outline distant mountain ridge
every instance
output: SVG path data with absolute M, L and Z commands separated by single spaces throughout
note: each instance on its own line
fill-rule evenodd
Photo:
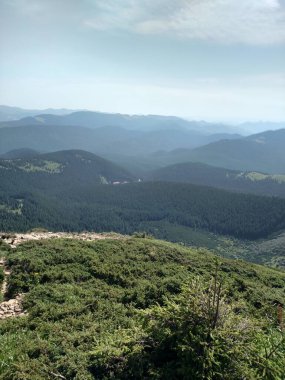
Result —
M 183 162 L 199 162 L 238 171 L 253 171 L 274 174 L 285 174 L 285 129 L 264 132 L 246 137 L 236 134 L 221 132 L 225 129 L 229 132 L 228 127 L 221 124 L 214 124 L 202 122 L 192 122 L 177 117 L 152 115 L 132 115 L 114 114 L 86 111 L 78 111 L 69 114 L 61 115 L 44 114 L 25 118 L 14 121 L 0 123 L 0 156 L 10 151 L 26 148 L 42 152 L 52 152 L 62 150 L 78 149 L 91 152 L 117 162 L 137 175 L 142 175 L 148 170 Z
M 234 139 L 240 137 L 239 135 L 225 134 L 215 134 L 211 135 L 176 126 L 166 128 L 167 122 L 164 129 L 143 130 L 137 126 L 129 129 L 120 125 L 107 125 L 99 127 L 98 123 L 95 128 L 91 128 L 89 122 L 84 123 L 81 119 L 81 125 L 65 125 L 65 121 L 61 124 L 50 124 L 59 118 L 55 116 L 49 115 L 43 119 L 40 117 L 23 119 L 18 121 L 7 123 L 2 123 L 2 128 L 0 128 L 0 154 L 3 154 L 11 150 L 20 149 L 24 147 L 47 152 L 70 149 L 80 149 L 92 152 L 101 155 L 117 154 L 129 156 L 141 154 L 146 155 L 153 153 L 161 149 L 168 151 L 181 147 L 188 148 L 194 148 L 224 138 Z
M 12 159 L 25 158 L 29 158 L 34 157 L 40 154 L 39 152 L 33 149 L 25 148 L 19 148 L 21 149 L 17 149 L 9 151 L 4 154 L 0 155 L 0 159 Z
M 261 131 L 272 130 L 276 130 L 285 128 L 285 121 L 281 122 L 261 121 L 259 122 L 245 122 L 241 124 L 237 124 L 239 125 L 237 126 L 243 130 L 248 132 L 248 134 L 255 134 L 263 132 Z
M 200 162 L 214 166 L 223 167 L 229 169 L 245 171 L 258 171 L 273 174 L 285 174 L 285 129 L 274 131 L 269 131 L 234 140 L 222 140 L 205 145 L 191 150 L 187 149 L 178 149 L 171 152 L 165 152 L 157 155 L 153 158 L 158 162 L 160 166 L 164 166 L 184 162 Z
M 97 128 L 109 126 L 115 126 L 133 130 L 148 131 L 153 131 L 166 129 L 177 130 L 190 130 L 205 134 L 235 134 L 241 131 L 239 128 L 225 125 L 221 123 L 210 123 L 202 121 L 189 121 L 185 119 L 174 116 L 150 115 L 133 115 L 114 113 L 109 113 L 90 111 L 78 111 L 70 113 L 58 110 L 58 112 L 43 113 L 39 113 L 35 115 L 29 115 L 18 120 L 7 122 L 1 122 L 0 127 L 14 127 L 26 125 L 51 125 L 80 126 L 90 128 Z
M 166 127 L 174 129 L 176 125 L 179 129 L 184 127 L 189 129 L 203 131 L 210 134 L 217 133 L 236 133 L 246 135 L 257 133 L 270 129 L 275 130 L 285 128 L 285 121 L 281 122 L 264 121 L 254 122 L 245 122 L 235 125 L 226 123 L 216 122 L 196 121 L 174 116 L 152 115 L 133 115 L 84 110 L 60 109 L 46 108 L 48 109 L 25 109 L 18 107 L 13 107 L 4 105 L 0 105 L 0 126 L 9 126 L 2 123 L 4 122 L 17 121 L 26 118 L 26 122 L 33 123 L 33 118 L 38 118 L 37 122 L 48 123 L 60 125 L 80 125 L 90 127 L 109 125 L 117 125 L 129 128 L 135 124 L 138 128 L 142 127 L 147 130 L 160 129 L 162 125 Z M 67 116 L 62 118 L 57 116 Z M 20 125 L 15 122 L 15 126 Z
M 14 107 L 2 105 L 0 105 L 0 122 L 7 122 L 21 119 L 22 118 L 28 117 L 35 116 L 39 114 L 47 114 L 62 115 L 74 112 L 74 110 L 66 109 L 54 109 L 50 108 L 42 110 L 37 110 L 25 109 L 18 107 Z

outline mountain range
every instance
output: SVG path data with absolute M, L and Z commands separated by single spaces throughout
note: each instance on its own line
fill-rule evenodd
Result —
M 199 162 L 211 165 L 235 170 L 250 171 L 258 171 L 275 174 L 285 174 L 285 129 L 273 131 L 268 131 L 258 134 L 232 140 L 225 139 L 192 149 L 177 149 L 170 152 L 159 152 L 150 158 L 159 167 L 184 162 Z
M 237 127 L 225 125 L 221 123 L 210 123 L 203 121 L 191 121 L 173 116 L 149 115 L 135 115 L 107 113 L 90 111 L 79 111 L 73 112 L 66 110 L 45 110 L 45 112 L 27 111 L 23 109 L 24 117 L 15 118 L 10 121 L 1 121 L 0 128 L 5 127 L 29 125 L 58 125 L 79 126 L 91 128 L 97 128 L 109 126 L 113 126 L 142 131 L 151 131 L 167 129 L 175 130 L 178 129 L 187 129 L 205 134 L 218 134 L 222 133 L 231 134 L 235 134 L 245 130 Z
M 79 230 L 114 231 L 128 233 L 144 230 L 161 234 L 167 223 L 180 229 L 190 228 L 244 238 L 255 238 L 262 237 L 285 228 L 285 200 L 283 199 L 236 193 L 193 184 L 162 182 L 142 182 L 122 168 L 91 153 L 75 150 L 43 154 L 37 154 L 31 158 L 0 159 L 0 230 L 22 230 L 38 226 L 60 230 Z
M 11 159 L 4 158 L 0 159 L 0 176 L 1 180 L 0 187 L 0 191 L 7 193 L 21 190 L 27 192 L 31 192 L 35 190 L 44 192 L 45 194 L 57 191 L 68 191 L 69 188 L 74 188 L 81 185 L 88 186 L 92 186 L 100 184 L 107 184 L 129 182 L 137 180 L 134 176 L 115 164 L 91 153 L 79 150 L 62 151 L 51 153 L 41 154 L 28 150 L 26 152 L 23 150 L 19 152 L 11 152 L 8 156 L 17 155 L 17 158 Z
M 214 124 L 212 134 L 203 129 L 199 130 L 198 125 L 194 124 L 196 129 L 191 129 L 193 123 L 177 118 L 154 116 L 131 116 L 104 114 L 89 112 L 76 112 L 66 116 L 44 115 L 30 117 L 15 121 L 0 123 L 0 154 L 17 149 L 26 148 L 35 149 L 42 152 L 47 152 L 66 149 L 83 149 L 97 154 L 129 156 L 136 155 L 147 155 L 160 150 L 168 151 L 179 148 L 195 148 L 223 138 L 232 139 L 240 138 L 239 134 L 218 133 Z
M 2 105 L 0 105 L 0 122 L 7 122 L 22 119 L 22 118 L 35 116 L 41 114 L 45 114 L 62 115 L 70 113 L 74 111 L 75 110 L 65 109 L 54 109 L 50 108 L 42 110 L 37 110 L 25 109 L 18 107 L 14 107 Z
M 0 155 L 7 158 L 15 158 L 24 148 L 24 157 L 29 150 L 32 157 L 34 152 L 45 153 L 66 150 L 81 150 L 93 153 L 108 160 L 115 162 L 128 171 L 134 178 L 143 177 L 147 179 L 161 179 L 195 183 L 221 187 L 232 190 L 240 190 L 244 188 L 248 191 L 260 192 L 268 195 L 268 190 L 272 181 L 272 195 L 282 195 L 282 184 L 278 183 L 281 177 L 268 177 L 267 174 L 274 175 L 285 174 L 285 129 L 263 132 L 255 135 L 245 136 L 229 133 L 220 133 L 224 127 L 228 131 L 227 126 L 202 122 L 192 122 L 176 117 L 111 114 L 87 111 L 79 111 L 66 114 L 57 115 L 51 114 L 44 114 L 26 117 L 19 120 L 0 123 Z M 194 166 L 186 163 L 200 163 L 229 170 L 234 170 L 238 173 L 231 173 L 203 166 Z M 261 173 L 257 185 L 256 176 L 250 176 L 251 171 Z M 185 165 L 167 168 L 157 172 L 153 171 L 168 166 L 181 164 Z M 226 181 L 222 178 L 228 176 Z M 60 110 L 64 112 L 69 110 Z

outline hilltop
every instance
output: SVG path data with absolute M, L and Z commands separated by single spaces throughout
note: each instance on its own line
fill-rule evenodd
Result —
M 184 129 L 210 134 L 237 133 L 238 128 L 233 127 L 219 123 L 210 123 L 203 121 L 191 121 L 175 116 L 151 115 L 132 115 L 116 113 L 108 113 L 91 111 L 83 110 L 85 111 L 68 112 L 68 110 L 51 110 L 51 112 L 39 112 L 35 115 L 21 118 L 8 122 L 4 122 L 0 123 L 0 127 L 11 127 L 29 125 L 37 125 L 80 126 L 94 129 L 102 127 L 107 127 L 114 126 L 128 129 L 144 131 L 152 131 L 169 129 L 178 130 Z M 32 111 L 26 111 L 31 113 Z
M 74 111 L 75 110 L 59 109 L 53 109 L 51 108 L 43 110 L 38 110 L 25 109 L 18 107 L 14 107 L 2 105 L 0 105 L 0 122 L 8 122 L 18 120 L 27 117 L 32 117 L 41 114 L 47 114 L 62 115 L 70 113 Z
M 216 167 L 205 164 L 192 162 L 185 163 L 180 163 L 164 167 L 151 172 L 145 175 L 145 179 L 155 181 L 165 181 L 187 183 L 210 186 L 238 192 L 253 193 L 257 194 L 274 196 L 285 197 L 285 175 L 271 175 L 259 172 L 241 171 Z
M 88 242 L 62 239 L 26 242 L 12 250 L 0 243 L 0 251 L 11 273 L 8 279 L 6 299 L 22 294 L 23 314 L 0 321 L 0 348 L 1 356 L 0 377 L 7 380 L 28 378 L 32 380 L 71 379 L 165 379 L 169 375 L 171 379 L 188 379 L 191 373 L 197 379 L 206 371 L 212 373 L 211 378 L 235 380 L 238 374 L 255 379 L 283 378 L 285 365 L 282 335 L 278 329 L 277 307 L 284 304 L 285 273 L 245 262 L 217 258 L 206 250 L 185 248 L 178 245 L 147 238 L 130 237 L 123 240 L 101 240 Z M 205 342 L 209 343 L 204 351 L 205 355 L 210 355 L 205 368 L 201 350 Z M 264 343 L 272 354 L 268 358 L 262 348 Z M 211 344 L 207 337 L 209 330 L 213 339 Z M 210 315 L 218 309 L 215 319 Z M 264 367 L 268 373 L 264 378 Z M 229 349 L 234 354 L 228 355 Z M 214 307 L 207 308 L 208 303 Z
M 21 159 L 26 158 L 32 158 L 40 154 L 39 152 L 33 149 L 25 148 L 19 148 L 21 149 L 17 149 L 9 151 L 4 154 L 0 155 L 0 159 L 5 159 L 9 160 L 21 158 Z
M 273 131 L 268 131 L 242 138 L 231 140 L 222 140 L 190 150 L 184 149 L 178 149 L 171 152 L 165 152 L 154 157 L 161 166 L 182 162 L 199 162 L 211 165 L 235 170 L 250 171 L 257 171 L 274 174 L 285 174 L 285 153 L 284 149 L 285 143 L 285 129 Z
M 132 181 L 136 178 L 124 169 L 113 163 L 89 152 L 78 150 L 68 150 L 44 154 L 32 154 L 31 157 L 10 159 L 0 159 L 0 174 L 3 182 L 0 186 L 0 188 L 11 191 L 20 190 L 27 191 L 35 189 L 42 190 L 46 192 L 52 192 L 55 190 L 63 190 L 83 184 L 87 186 L 91 186 L 97 184 L 106 184 L 116 182 Z

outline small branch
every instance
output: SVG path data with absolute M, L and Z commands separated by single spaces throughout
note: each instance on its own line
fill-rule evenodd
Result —
M 58 374 L 57 374 L 51 371 L 50 374 L 58 378 L 66 380 L 66 377 L 62 376 L 64 375 Z

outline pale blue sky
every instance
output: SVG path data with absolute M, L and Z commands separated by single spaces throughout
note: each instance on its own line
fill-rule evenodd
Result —
M 0 0 L 0 103 L 28 108 L 83 108 L 109 112 L 170 114 L 195 119 L 237 122 L 247 120 L 285 120 L 285 1 L 268 0 L 91 0 Z

